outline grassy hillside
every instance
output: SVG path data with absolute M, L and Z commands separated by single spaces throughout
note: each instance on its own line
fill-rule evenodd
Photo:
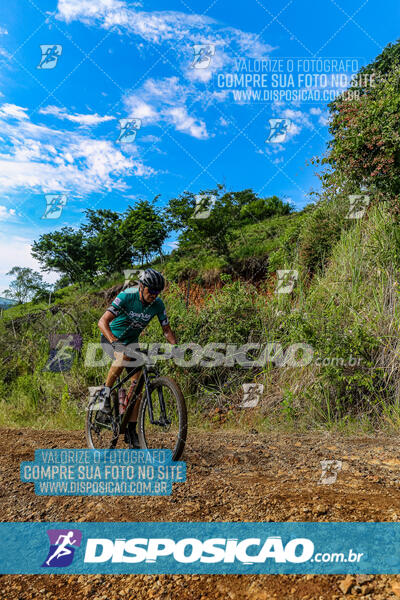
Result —
M 288 235 L 295 233 L 295 238 L 298 233 L 305 215 L 310 209 L 305 211 L 297 212 L 290 215 L 272 217 L 256 223 L 250 223 L 234 231 L 234 238 L 229 246 L 230 252 L 230 260 L 206 249 L 201 245 L 192 245 L 189 251 L 183 251 L 177 250 L 172 252 L 165 264 L 158 263 L 157 266 L 165 272 L 167 278 L 174 280 L 191 279 L 200 283 L 208 283 L 218 279 L 221 272 L 248 279 L 264 279 L 277 268 L 276 265 L 280 260 L 277 254 L 287 249 Z
M 206 222 L 187 228 L 179 248 L 152 265 L 165 273 L 169 283 L 163 296 L 180 344 L 220 344 L 225 364 L 213 367 L 210 361 L 187 367 L 165 362 L 160 365 L 180 382 L 188 402 L 191 422 L 205 427 L 222 426 L 246 428 L 334 428 L 371 431 L 381 428 L 397 431 L 400 423 L 399 334 L 400 228 L 400 137 L 398 131 L 400 96 L 398 85 L 400 43 L 388 47 L 369 67 L 381 73 L 376 86 L 359 90 L 352 100 L 340 98 L 331 104 L 331 140 L 321 164 L 322 187 L 317 202 L 295 213 L 248 221 L 247 207 L 238 201 L 252 197 L 251 207 L 266 211 L 278 200 L 255 199 L 248 190 L 224 195 L 208 232 Z M 86 361 L 88 346 L 99 339 L 97 320 L 124 283 L 121 271 L 110 277 L 85 279 L 91 282 L 68 286 L 54 293 L 52 305 L 27 303 L 4 310 L 0 325 L 0 423 L 46 427 L 83 427 L 88 386 L 103 383 L 108 365 L 88 366 Z M 84 343 L 69 372 L 53 373 L 46 370 L 50 334 L 79 333 Z M 242 408 L 244 383 L 264 385 L 260 403 L 255 408 Z M 297 276 L 291 293 L 277 293 L 276 270 L 293 269 Z M 254 344 L 247 354 L 253 365 L 231 360 L 226 345 Z M 193 197 L 173 199 L 174 219 L 186 218 Z M 144 343 L 161 342 L 159 324 L 153 321 L 141 337 Z M 350 213 L 350 201 L 355 195 L 365 199 L 365 213 L 356 219 Z M 239 214 L 241 226 L 229 230 L 225 207 Z M 112 237 L 101 240 L 112 258 Z M 67 232 L 74 245 L 77 232 Z M 227 236 L 219 239 L 219 223 Z M 85 258 L 90 263 L 90 243 Z M 102 219 L 117 218 L 107 213 Z
M 1 375 L 0 394 L 0 424 L 75 427 L 82 426 L 88 386 L 101 384 L 104 380 L 107 368 L 85 368 L 85 360 L 88 344 L 99 341 L 97 322 L 111 300 L 122 287 L 124 275 L 116 274 L 109 279 L 89 286 L 69 286 L 55 293 L 51 304 L 30 302 L 10 308 L 0 321 L 0 333 L 2 340 L 0 371 Z M 242 273 L 210 254 L 203 253 L 209 258 L 209 263 L 202 261 L 197 248 L 193 248 L 193 256 L 180 257 L 176 252 L 161 265 L 153 265 L 164 271 L 169 279 L 164 299 L 167 305 L 172 325 L 182 343 L 196 339 L 197 343 L 227 340 L 232 333 L 232 343 L 240 343 L 248 337 L 252 321 L 245 316 L 254 311 L 254 327 L 261 328 L 262 316 L 254 308 L 255 300 L 262 306 L 264 301 L 261 296 L 257 301 L 257 289 L 251 284 L 243 283 L 250 263 L 246 257 L 257 258 L 262 268 L 253 273 L 255 279 L 264 281 L 266 287 L 275 285 L 266 267 L 271 256 L 280 249 L 286 230 L 302 218 L 302 213 L 285 217 L 273 218 L 246 227 L 244 240 L 241 245 L 235 240 L 232 244 L 232 253 L 238 256 L 236 264 L 242 269 Z M 80 356 L 76 356 L 72 370 L 67 373 L 44 372 L 49 353 L 49 336 L 55 333 L 80 333 L 84 341 Z M 208 281 L 212 277 L 226 282 L 221 290 L 212 295 L 207 293 L 207 285 L 198 288 L 202 298 L 202 307 L 200 311 L 191 302 L 187 308 L 185 286 L 180 286 L 172 281 L 186 277 L 185 264 L 191 264 L 191 275 L 193 282 Z M 194 412 L 198 403 L 197 372 L 178 368 L 171 364 L 168 369 L 174 371 L 189 398 Z M 200 380 L 214 385 L 225 380 L 227 373 L 203 372 Z M 142 337 L 144 342 L 160 341 L 159 325 L 153 322 Z M 233 318 L 238 322 L 236 335 L 229 326 Z M 206 409 L 214 407 L 214 400 Z M 259 254 L 253 253 L 257 245 Z
M 164 296 L 173 329 L 177 332 L 180 343 L 194 342 L 203 346 L 214 342 L 241 345 L 247 343 L 280 344 L 283 359 L 290 345 L 310 345 L 313 350 L 313 362 L 304 366 L 290 366 L 274 360 L 275 350 L 263 366 L 247 368 L 239 365 L 214 367 L 198 366 L 187 368 L 177 366 L 170 361 L 160 367 L 179 380 L 187 397 L 192 422 L 208 427 L 216 425 L 265 428 L 276 427 L 362 427 L 370 431 L 377 426 L 396 427 L 399 419 L 398 400 L 397 334 L 399 327 L 396 269 L 392 258 L 399 253 L 387 207 L 381 205 L 370 210 L 364 219 L 346 226 L 328 251 L 325 243 L 313 248 L 312 256 L 307 255 L 308 236 L 322 207 L 248 227 L 248 239 L 253 250 L 256 243 L 262 251 L 258 256 L 265 259 L 264 278 L 253 282 L 223 273 L 227 266 L 221 268 L 222 287 L 210 293 L 204 288 L 201 306 L 191 303 L 186 307 L 185 287 L 171 281 Z M 0 423 L 46 427 L 82 427 L 88 386 L 102 384 L 108 367 L 86 367 L 85 361 L 88 345 L 99 340 L 97 321 L 119 287 L 106 291 L 116 281 L 116 277 L 105 284 L 103 290 L 71 287 L 61 291 L 51 305 L 23 305 L 8 309 L 0 322 L 2 345 Z M 75 358 L 71 371 L 66 373 L 44 372 L 49 350 L 49 333 L 81 333 L 84 342 L 81 354 Z M 301 277 L 291 294 L 275 294 L 275 278 L 269 271 L 276 260 L 295 252 L 297 258 L 291 266 L 301 271 L 307 258 L 317 265 L 313 279 Z M 264 385 L 262 401 L 255 409 L 242 409 L 242 383 L 258 382 Z M 153 322 L 141 337 L 144 344 L 161 340 L 159 325 Z M 174 258 L 163 263 L 165 273 L 182 261 Z M 247 255 L 244 241 L 240 253 L 242 258 Z M 302 355 L 301 349 L 295 358 L 299 363 Z M 289 235 L 291 242 L 289 248 L 285 241 Z

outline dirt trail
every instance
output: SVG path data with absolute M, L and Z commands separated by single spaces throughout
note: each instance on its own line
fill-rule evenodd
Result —
M 33 485 L 19 482 L 19 467 L 21 460 L 34 460 L 34 450 L 38 448 L 85 448 L 85 440 L 82 432 L 0 429 L 0 521 L 320 521 L 400 521 L 400 437 L 368 436 L 348 438 L 327 434 L 289 434 L 269 435 L 218 432 L 210 433 L 191 431 L 184 457 L 187 463 L 187 483 L 175 484 L 172 497 L 35 497 Z M 140 599 L 151 598 L 189 600 L 223 599 L 242 600 L 296 599 L 313 600 L 363 598 L 374 600 L 388 600 L 400 597 L 400 576 L 355 576 L 346 595 L 339 585 L 346 579 L 343 575 L 327 576 L 300 575 L 286 576 L 208 576 L 154 576 L 68 575 L 13 576 L 3 575 L 1 579 L 0 600 L 25 600 L 39 598 L 77 600 L 91 597 L 95 600 Z M 333 485 L 317 485 L 321 474 L 320 462 L 323 458 L 341 460 L 344 465 Z

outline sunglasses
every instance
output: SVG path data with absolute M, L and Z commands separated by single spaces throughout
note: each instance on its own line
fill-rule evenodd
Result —
M 160 291 L 149 287 L 147 287 L 148 291 L 149 294 L 153 296 L 153 295 L 155 296 L 159 295 Z

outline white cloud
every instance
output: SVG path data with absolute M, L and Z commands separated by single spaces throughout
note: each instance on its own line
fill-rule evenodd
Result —
M 110 141 L 92 138 L 87 135 L 70 131 L 64 131 L 32 123 L 25 113 L 25 108 L 3 103 L 0 107 L 0 128 L 6 141 L 0 154 L 0 192 L 27 188 L 31 191 L 69 191 L 78 196 L 97 191 L 116 189 L 123 190 L 127 188 L 124 177 L 134 175 L 148 177 L 156 172 L 142 162 L 136 147 L 131 148 L 129 156 L 124 155 L 119 148 Z
M 303 112 L 299 110 L 287 109 L 281 111 L 281 116 L 291 120 L 293 125 L 297 127 L 306 127 L 311 129 L 312 125 L 308 116 L 306 112 Z
M 179 107 L 171 108 L 167 113 L 170 117 L 176 128 L 179 131 L 185 132 L 196 138 L 200 139 L 204 139 L 208 137 L 205 123 L 203 121 L 197 122 L 194 118 L 189 116 L 185 107 L 181 106 Z
M 8 35 L 8 32 L 6 28 L 0 26 L 0 35 Z
M 136 95 L 132 95 L 129 100 L 128 98 L 127 104 L 131 104 L 131 108 L 134 114 L 134 117 L 142 119 L 142 121 L 146 120 L 148 122 L 153 122 L 157 120 L 157 112 L 150 105 L 143 101 Z
M 180 85 L 178 77 L 171 77 L 157 80 L 149 78 L 138 91 L 125 97 L 124 102 L 130 118 L 141 118 L 144 124 L 164 123 L 167 127 L 173 124 L 176 130 L 187 134 L 198 139 L 205 139 L 209 137 L 205 123 L 202 119 L 189 115 L 186 103 L 195 101 L 197 91 L 191 86 Z
M 3 221 L 8 219 L 16 215 L 16 213 L 15 209 L 9 209 L 5 206 L 4 205 L 0 205 L 0 221 Z
M 98 18 L 103 18 L 107 13 L 115 12 L 125 4 L 118 0 L 59 0 L 58 5 L 58 17 L 63 19 L 68 23 L 74 20 L 81 20 L 89 23 L 91 19 Z
M 106 29 L 117 27 L 127 33 L 135 35 L 148 43 L 160 45 L 165 43 L 173 47 L 181 62 L 181 70 L 188 80 L 206 83 L 212 76 L 213 72 L 221 70 L 228 64 L 233 64 L 235 56 L 266 56 L 273 50 L 272 46 L 263 42 L 257 34 L 226 26 L 218 21 L 203 14 L 194 14 L 168 10 L 147 12 L 137 10 L 135 5 L 121 0 L 58 0 L 57 18 L 68 23 L 77 19 L 87 25 L 100 27 Z M 193 59 L 193 44 L 211 44 L 215 46 L 215 53 L 208 69 L 196 69 L 191 67 Z M 173 58 L 170 65 L 179 69 L 179 60 Z
M 151 134 L 143 136 L 140 136 L 140 142 L 145 143 L 150 143 L 154 144 L 160 142 L 161 140 L 161 138 Z
M 330 121 L 330 116 L 328 112 L 327 111 L 320 115 L 320 116 L 318 120 L 318 123 L 324 126 L 325 126 L 329 125 Z
M 233 70 L 236 58 L 241 56 L 266 57 L 274 48 L 270 45 L 265 43 L 254 33 L 227 26 L 203 14 L 195 14 L 169 10 L 148 12 L 138 9 L 137 5 L 120 0 L 58 0 L 56 17 L 66 22 L 79 21 L 85 25 L 98 27 L 108 30 L 115 27 L 127 34 L 137 36 L 136 47 L 142 50 L 147 47 L 141 41 L 151 45 L 165 45 L 166 53 L 162 47 L 167 68 L 171 67 L 172 76 L 157 80 L 149 79 L 143 84 L 141 89 L 130 95 L 125 99 L 130 116 L 141 119 L 148 124 L 172 124 L 176 130 L 187 134 L 198 139 L 206 139 L 211 136 L 203 119 L 193 114 L 194 110 L 189 107 L 193 104 L 201 105 L 204 110 L 212 102 L 224 102 L 229 94 L 226 90 L 208 90 L 203 87 L 213 77 L 214 73 L 228 69 Z M 215 46 L 215 52 L 208 67 L 204 69 L 193 68 L 194 44 L 209 44 Z
M 196 43 L 214 43 L 221 46 L 225 44 L 234 44 L 244 55 L 263 56 L 273 48 L 269 45 L 265 44 L 256 34 L 225 26 L 216 20 L 203 14 L 195 14 L 169 10 L 148 12 L 137 10 L 138 3 L 128 3 L 122 0 L 58 0 L 56 17 L 69 23 L 77 19 L 87 25 L 94 25 L 107 29 L 117 26 L 151 43 L 160 44 L 166 41 L 174 41 L 176 50 L 186 50 L 189 45 Z
M 325 110 L 324 112 L 321 108 L 313 107 L 310 110 L 310 114 L 314 116 L 319 116 L 318 121 L 319 125 L 327 126 L 329 123 L 329 112 Z
M 87 126 L 96 125 L 100 123 L 110 121 L 116 118 L 113 116 L 101 116 L 96 113 L 90 114 L 78 114 L 80 113 L 69 114 L 66 110 L 56 106 L 48 106 L 39 110 L 39 114 L 51 115 L 57 118 L 64 120 L 68 120 L 72 122 L 77 123 L 82 126 Z
M 187 14 L 175 11 L 157 11 L 147 12 L 135 10 L 135 6 L 119 0 L 59 0 L 57 18 L 68 23 L 78 20 L 88 25 L 97 25 L 106 29 L 117 26 L 125 29 L 132 33 L 137 35 L 150 42 L 159 43 L 168 39 L 173 40 L 191 37 L 191 32 L 195 29 L 201 29 L 216 22 L 209 17 L 198 15 Z
M 12 117 L 19 120 L 28 119 L 28 115 L 26 114 L 27 108 L 21 107 L 14 104 L 4 103 L 0 108 L 0 117 Z

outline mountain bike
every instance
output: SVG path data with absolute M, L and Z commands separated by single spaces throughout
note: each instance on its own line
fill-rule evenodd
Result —
M 115 449 L 126 430 L 129 438 L 129 431 L 127 427 L 134 407 L 139 401 L 138 422 L 138 436 L 141 449 L 171 449 L 173 460 L 179 460 L 184 450 L 187 434 L 187 410 L 185 400 L 179 385 L 172 379 L 166 376 L 160 376 L 157 368 L 148 361 L 145 352 L 141 351 L 145 359 L 143 366 L 129 368 L 126 376 L 118 378 L 110 393 L 111 405 L 111 414 L 106 416 L 101 412 L 102 402 L 99 398 L 99 391 L 94 394 L 88 405 L 85 430 L 88 447 L 94 449 Z M 124 413 L 120 414 L 118 395 L 118 391 L 132 375 L 142 369 Z

